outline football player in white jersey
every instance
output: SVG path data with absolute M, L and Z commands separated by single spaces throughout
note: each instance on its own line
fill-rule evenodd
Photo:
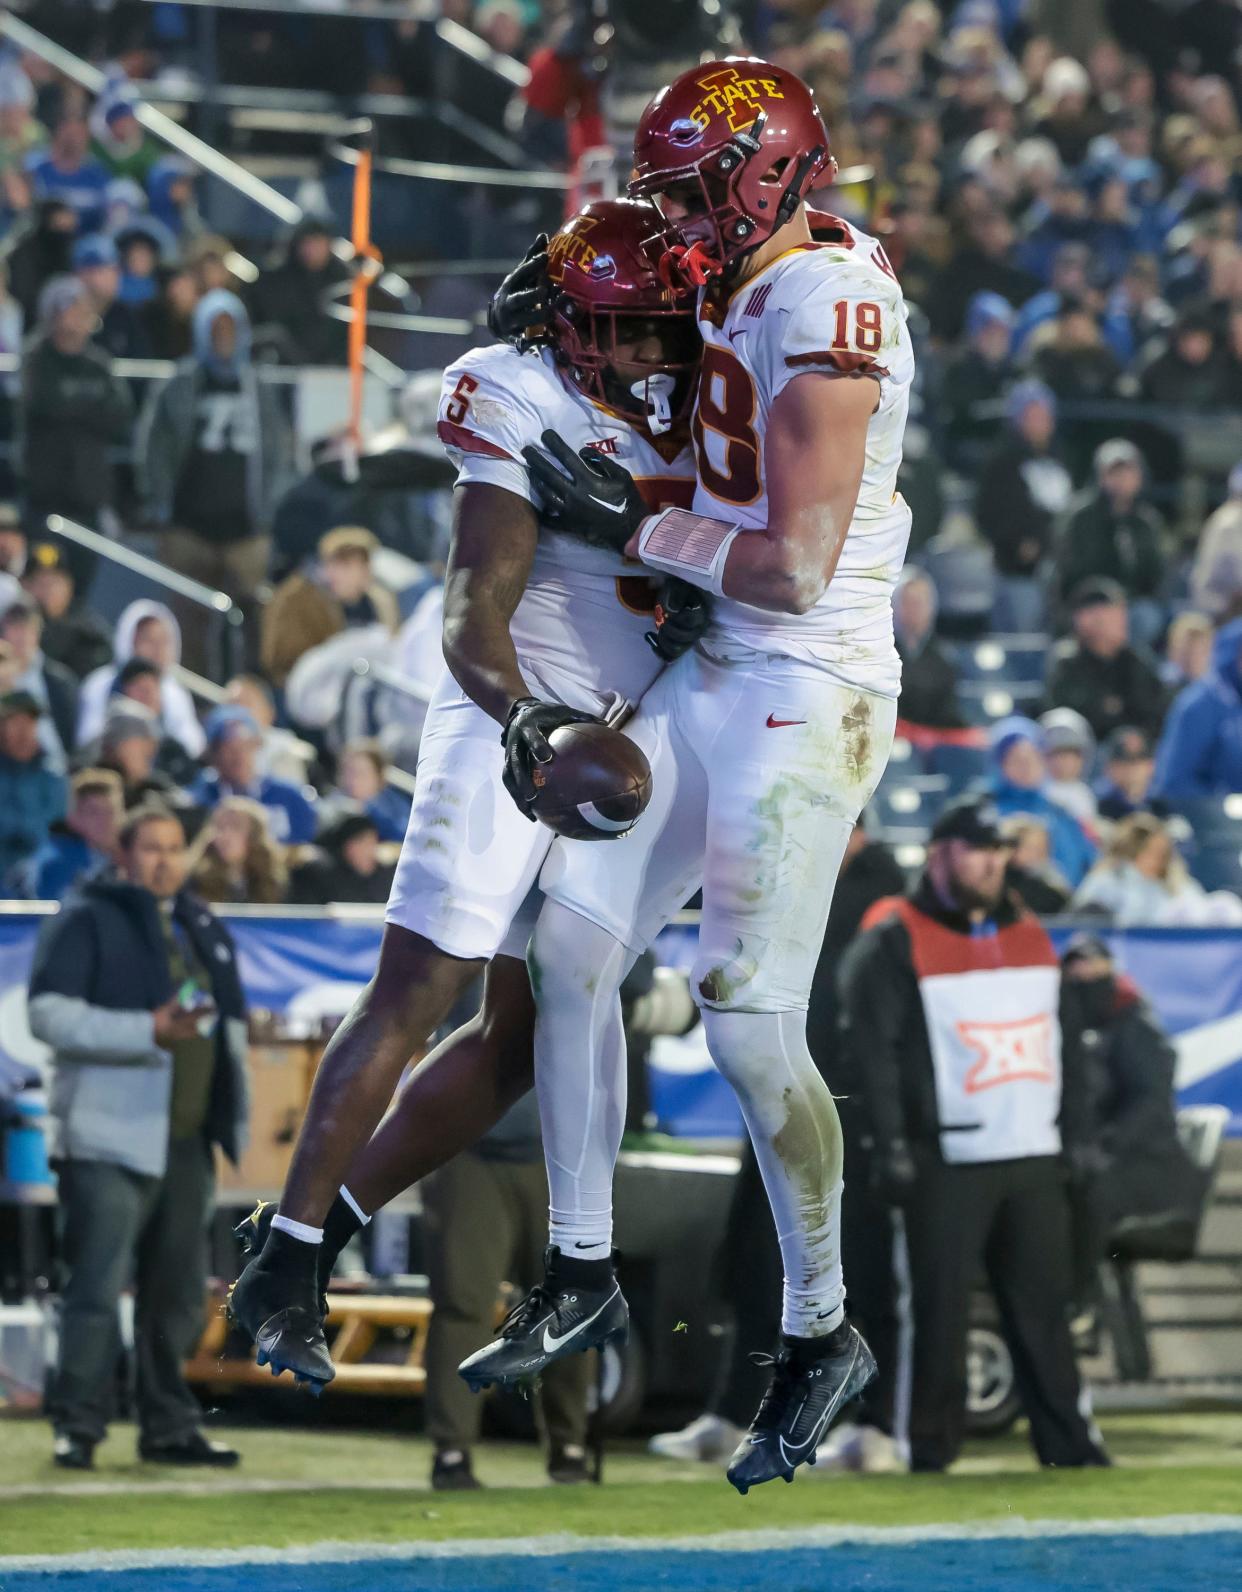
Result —
M 535 913 L 534 887 L 554 833 L 530 814 L 534 767 L 553 757 L 547 738 L 558 725 L 605 717 L 622 703 L 637 704 L 669 658 L 696 632 L 697 592 L 672 625 L 653 624 L 653 581 L 622 554 L 539 527 L 523 452 L 551 424 L 574 446 L 617 460 L 654 507 L 691 501 L 695 477 L 685 427 L 700 353 L 690 296 L 659 278 L 659 217 L 648 201 L 622 199 L 588 204 L 549 244 L 546 347 L 524 353 L 504 344 L 473 350 L 446 370 L 437 430 L 459 470 L 445 595 L 444 648 L 448 670 L 436 691 L 422 735 L 413 808 L 392 890 L 377 972 L 324 1052 L 277 1214 L 255 1219 L 253 1258 L 231 1293 L 230 1310 L 258 1345 L 260 1360 L 318 1388 L 334 1374 L 322 1330 L 321 1283 L 344 1239 L 389 1198 L 475 1140 L 531 1085 L 533 1012 L 524 957 Z M 404 1069 L 486 963 L 483 1013 L 416 1070 L 396 1109 L 368 1145 Z M 607 1040 L 622 1054 L 619 1004 Z
M 804 195 L 836 169 L 811 91 L 788 70 L 737 58 L 691 69 L 653 99 L 637 128 L 633 192 L 654 198 L 675 240 L 665 264 L 697 281 L 704 356 L 692 428 L 699 478 L 693 509 L 651 516 L 622 470 L 546 435 L 553 458 L 528 450 L 547 516 L 715 593 L 714 620 L 699 646 L 656 684 L 629 730 L 653 765 L 653 802 L 623 848 L 553 848 L 541 880 L 546 899 L 529 953 L 537 996 L 536 1069 L 551 1193 L 550 1243 L 577 1260 L 572 1296 L 545 1285 L 527 1322 L 462 1365 L 474 1385 L 531 1374 L 561 1354 L 624 1331 L 626 1311 L 610 1262 L 612 1178 L 622 1080 L 606 1041 L 614 992 L 630 963 L 702 878 L 703 908 L 694 983 L 714 1061 L 736 1090 L 771 1200 L 786 1269 L 781 1339 L 768 1394 L 728 1473 L 740 1492 L 809 1461 L 830 1420 L 875 1372 L 868 1346 L 845 1320 L 839 1244 L 842 1151 L 837 1110 L 807 1051 L 804 1014 L 846 839 L 888 761 L 900 678 L 890 599 L 905 554 L 911 517 L 895 486 L 913 366 L 902 292 L 877 240 L 821 216 L 815 242 Z

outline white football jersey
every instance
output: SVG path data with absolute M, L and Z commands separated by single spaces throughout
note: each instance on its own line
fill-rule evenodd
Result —
M 653 508 L 690 505 L 696 484 L 691 448 L 665 443 L 577 391 L 564 381 L 549 350 L 521 354 L 503 344 L 472 350 L 445 370 L 438 414 L 438 436 L 458 469 L 458 484 L 485 481 L 533 502 L 533 490 L 521 448 L 540 444 L 543 431 L 553 429 L 576 451 L 590 443 L 630 472 Z M 661 666 L 642 637 L 651 626 L 652 586 L 641 566 L 616 554 L 541 527 L 529 584 L 510 625 L 514 643 L 534 692 L 589 709 L 577 688 L 617 692 L 636 703 Z
M 892 637 L 891 599 L 909 539 L 910 513 L 895 489 L 914 365 L 903 294 L 878 240 L 841 224 L 842 241 L 801 245 L 782 255 L 719 305 L 703 290 L 698 319 L 706 348 L 693 429 L 700 478 L 693 506 L 702 513 L 760 529 L 768 523 L 769 503 L 764 473 L 764 445 L 770 407 L 787 384 L 804 372 L 827 371 L 879 379 L 880 401 L 867 431 L 866 460 L 855 513 L 834 575 L 818 604 L 804 616 L 765 611 L 730 598 L 716 599 L 713 644 L 734 638 L 759 651 L 785 654 L 820 664 L 847 683 L 893 697 L 900 691 L 900 665 Z

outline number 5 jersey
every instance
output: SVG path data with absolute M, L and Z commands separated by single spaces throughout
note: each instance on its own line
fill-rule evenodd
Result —
M 717 652 L 732 638 L 760 652 L 778 653 L 820 664 L 843 682 L 894 698 L 900 690 L 900 665 L 893 642 L 891 597 L 909 542 L 910 512 L 896 489 L 914 362 L 903 295 L 879 242 L 833 218 L 812 217 L 816 231 L 832 240 L 795 246 L 725 297 L 709 288 L 700 291 L 699 324 L 705 346 L 699 392 L 692 428 L 700 479 L 693 507 L 702 513 L 760 529 L 768 524 L 769 502 L 763 455 L 770 408 L 788 383 L 806 372 L 878 382 L 879 402 L 868 427 L 864 469 L 856 509 L 834 574 L 820 602 L 806 615 L 787 615 L 755 608 L 734 599 L 717 599 L 710 649 Z

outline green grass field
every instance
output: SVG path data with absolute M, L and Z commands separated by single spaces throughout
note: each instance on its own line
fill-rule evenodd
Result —
M 634 1444 L 610 1453 L 604 1487 L 554 1488 L 547 1484 L 534 1446 L 490 1443 L 479 1451 L 477 1468 L 487 1490 L 471 1495 L 432 1494 L 427 1487 L 429 1448 L 422 1438 L 294 1427 L 212 1428 L 244 1451 L 243 1469 L 223 1474 L 172 1471 L 136 1462 L 132 1429 L 119 1426 L 99 1453 L 93 1474 L 73 1477 L 52 1467 L 47 1426 L 27 1419 L 0 1421 L 0 1554 L 72 1552 L 89 1549 L 275 1546 L 330 1540 L 381 1542 L 529 1536 L 563 1532 L 638 1538 L 700 1534 L 750 1528 L 842 1524 L 893 1526 L 1026 1519 L 1077 1520 L 1242 1512 L 1242 1412 L 1115 1415 L 1101 1421 L 1117 1467 L 1111 1471 L 1046 1474 L 1035 1469 L 1021 1433 L 972 1446 L 950 1477 L 834 1477 L 803 1470 L 792 1487 L 773 1484 L 739 1500 L 718 1471 L 651 1460 Z

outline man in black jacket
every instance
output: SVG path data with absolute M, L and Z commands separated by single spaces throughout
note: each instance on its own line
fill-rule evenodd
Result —
M 1007 896 L 1003 882 L 1008 851 L 993 804 L 977 796 L 951 804 L 934 825 L 926 872 L 911 894 L 874 910 L 872 923 L 846 955 L 840 977 L 845 1061 L 876 1194 L 893 1212 L 894 1253 L 908 1268 L 911 1315 L 895 1346 L 876 1351 L 890 1399 L 889 1428 L 898 1440 L 908 1439 L 912 1470 L 945 1470 L 958 1455 L 964 1431 L 969 1296 L 982 1269 L 993 1288 L 1040 1463 L 1062 1467 L 1108 1463 L 1097 1432 L 1082 1412 L 1082 1392 L 1069 1331 L 1071 1297 L 1069 1210 L 1062 1161 L 1086 1126 L 1078 1034 L 1063 1020 L 1058 962 L 1044 929 Z
M 1131 607 L 1132 626 L 1148 644 L 1158 633 L 1162 616 L 1158 596 L 1163 575 L 1162 524 L 1154 510 L 1140 500 L 1144 477 L 1142 456 L 1136 446 L 1126 438 L 1114 438 L 1101 445 L 1093 459 L 1097 486 L 1072 514 L 1059 543 L 1058 568 L 1062 596 L 1069 596 L 1085 579 L 1102 576 L 1117 581 L 1132 604 L 1139 603 L 1138 613 Z
M 107 1433 L 119 1347 L 117 1304 L 132 1271 L 136 1281 L 135 1353 L 140 1458 L 164 1464 L 231 1466 L 239 1456 L 203 1435 L 201 1408 L 185 1383 L 181 1366 L 201 1334 L 207 1275 L 207 1227 L 213 1204 L 213 1144 L 235 1161 L 244 1145 L 247 1117 L 245 1010 L 231 938 L 202 902 L 185 892 L 186 846 L 181 823 L 169 810 L 151 805 L 133 812 L 121 831 L 118 873 L 94 877 L 45 926 L 37 946 L 29 991 L 30 1031 L 52 1048 L 51 1111 L 68 1277 L 63 1296 L 59 1361 L 49 1405 L 55 1432 L 55 1462 L 65 1468 L 91 1469 L 95 1447 Z
M 1099 743 L 1123 726 L 1136 726 L 1155 738 L 1163 721 L 1167 698 L 1155 662 L 1146 651 L 1130 644 L 1126 595 L 1118 583 L 1104 576 L 1084 580 L 1070 596 L 1073 636 L 1058 643 L 1053 650 L 1045 702 L 1046 708 L 1069 707 L 1084 716 Z
M 111 357 L 90 342 L 97 320 L 84 285 L 73 277 L 57 277 L 48 283 L 39 299 L 41 332 L 30 344 L 23 359 L 21 404 L 22 468 L 27 511 L 32 518 L 58 513 L 98 529 L 100 516 L 115 504 L 115 477 L 112 450 L 128 440 L 134 415 L 128 389 L 113 373 Z M 93 556 L 72 553 L 80 584 L 93 568 Z
M 902 684 L 897 717 L 916 725 L 940 729 L 961 728 L 965 723 L 957 696 L 957 668 L 935 638 L 934 630 L 937 607 L 936 587 L 930 576 L 916 566 L 907 565 L 899 578 L 893 597 L 894 636 L 902 665 Z

